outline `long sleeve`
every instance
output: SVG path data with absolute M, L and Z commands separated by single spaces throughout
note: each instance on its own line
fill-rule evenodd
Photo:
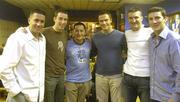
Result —
M 122 46 L 121 44 L 122 48 L 122 55 L 124 62 L 124 64 L 127 58 L 127 52 L 128 48 L 127 47 L 127 43 L 126 38 L 124 33 L 122 40 Z
M 96 56 L 97 54 L 97 49 L 95 44 L 93 40 L 90 42 L 92 42 L 91 47 L 92 45 L 91 49 L 92 47 L 90 55 L 91 58 Z
M 21 42 L 18 42 L 18 38 L 13 34 L 14 35 L 11 35 L 8 39 L 2 55 L 1 57 L 2 63 L 1 61 L 0 67 L 2 72 L 1 73 L 1 79 L 3 83 L 4 86 L 11 96 L 15 96 L 17 94 L 21 91 L 21 89 L 17 81 L 16 77 L 14 73 L 14 70 L 20 59 L 22 54 L 22 51 L 19 43 Z
M 170 51 L 170 59 L 172 63 L 173 68 L 176 74 L 175 87 L 173 94 L 173 96 L 174 102 L 180 102 L 180 62 L 179 64 L 180 58 L 180 41 L 176 40 L 175 40 L 172 45 L 174 46 L 171 46 Z

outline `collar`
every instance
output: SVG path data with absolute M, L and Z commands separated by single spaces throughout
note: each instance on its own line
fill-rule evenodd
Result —
M 27 33 L 28 39 L 29 40 L 35 40 L 36 39 L 37 41 L 37 38 L 34 37 L 29 28 L 30 27 L 25 27 L 25 28 L 27 32 L 26 35 Z M 42 32 L 39 36 L 39 40 L 43 40 L 43 37 Z
M 166 39 L 169 31 L 169 28 L 166 26 L 165 26 L 161 33 L 159 35 L 160 38 Z M 155 34 L 153 33 L 151 35 L 153 39 L 155 36 Z

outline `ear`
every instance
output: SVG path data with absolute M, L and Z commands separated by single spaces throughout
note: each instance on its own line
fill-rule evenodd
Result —
M 141 17 L 141 21 L 143 21 L 144 17 L 142 15 Z
M 168 21 L 168 17 L 167 16 L 164 18 L 165 20 L 166 23 Z
M 30 16 L 28 19 L 28 25 L 30 22 Z
M 57 17 L 53 17 L 53 21 L 55 22 L 56 18 Z

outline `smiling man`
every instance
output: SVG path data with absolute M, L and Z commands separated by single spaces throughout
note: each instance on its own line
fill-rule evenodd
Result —
M 7 102 L 43 102 L 44 96 L 44 88 L 45 56 L 45 38 L 41 33 L 44 26 L 45 20 L 45 14 L 43 11 L 39 10 L 36 9 L 31 11 L 30 15 L 28 20 L 29 26 L 25 28 L 27 32 L 26 33 L 22 32 L 16 32 L 10 35 L 4 48 L 1 58 L 3 58 L 3 61 L 1 61 L 0 68 L 4 69 L 1 74 L 1 78 L 5 88 L 7 89 L 8 93 Z
M 90 62 L 89 59 L 90 54 L 91 46 L 90 40 L 86 39 L 86 28 L 84 24 L 80 22 L 74 24 L 74 28 L 72 37 L 73 38 L 68 41 L 66 52 L 66 64 L 67 68 L 66 75 L 66 83 L 65 85 L 67 102 L 85 102 L 85 98 L 90 90 L 90 81 L 92 77 L 91 76 L 89 65 Z
M 68 20 L 68 16 L 67 12 L 61 9 L 59 9 L 55 11 L 55 12 L 53 20 L 54 20 L 54 25 L 50 27 L 45 28 L 43 32 L 46 38 L 46 57 L 45 76 L 45 102 L 63 102 L 64 100 L 64 76 L 66 67 L 65 66 L 65 52 L 68 35 L 66 31 L 65 30 Z
M 151 42 L 149 43 L 150 49 L 149 51 L 150 55 L 150 69 L 151 93 L 152 102 L 180 102 L 180 62 L 179 64 L 180 58 L 180 35 L 170 30 L 169 29 L 166 25 L 166 20 L 167 20 L 166 16 L 166 12 L 163 8 L 159 7 L 153 7 L 148 10 L 148 19 L 150 27 L 154 30 L 154 31 L 149 41 Z
M 139 97 L 141 102 L 150 102 L 150 86 L 149 84 L 150 80 L 149 76 L 150 78 L 149 56 L 148 49 L 149 49 L 148 45 L 148 41 L 152 32 L 152 29 L 150 28 L 145 28 L 143 24 L 143 16 L 141 10 L 138 8 L 132 8 L 128 10 L 128 19 L 131 29 L 126 31 L 125 34 L 128 47 L 127 55 L 127 59 L 124 65 L 124 75 L 122 83 L 123 83 L 123 90 L 125 102 L 136 102 L 136 99 L 138 95 Z
M 95 81 L 96 87 L 96 94 L 98 102 L 108 102 L 109 96 L 109 94 L 110 92 L 111 102 L 121 102 L 121 97 L 120 93 L 121 91 L 120 84 L 121 86 L 122 75 L 121 75 L 123 67 L 123 59 L 121 55 L 124 47 L 124 34 L 121 32 L 117 30 L 113 29 L 112 24 L 112 18 L 111 14 L 107 11 L 103 11 L 99 13 L 98 18 L 99 24 L 102 30 L 96 33 L 95 33 L 92 39 L 93 46 L 92 51 L 92 56 L 98 55 L 97 56 L 96 69 L 96 83 Z

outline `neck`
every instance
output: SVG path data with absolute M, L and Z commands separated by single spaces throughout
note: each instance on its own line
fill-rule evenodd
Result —
M 84 39 L 80 40 L 76 39 L 73 39 L 75 43 L 79 44 L 80 45 L 84 43 Z
M 54 25 L 52 28 L 57 32 L 62 32 L 62 29 L 56 29 L 58 28 Z
M 162 29 L 154 31 L 155 37 L 158 38 L 160 34 L 163 30 L 164 29 Z
M 131 28 L 133 32 L 134 31 L 139 31 L 142 27 L 143 26 L 139 26 L 141 27 Z
M 114 30 L 111 28 L 107 30 L 102 30 L 102 33 L 110 33 Z
M 33 36 L 38 39 L 39 39 L 40 33 L 33 33 L 32 31 Z
M 32 34 L 35 38 L 39 39 L 40 33 L 36 33 L 34 32 L 30 29 L 29 29 Z

